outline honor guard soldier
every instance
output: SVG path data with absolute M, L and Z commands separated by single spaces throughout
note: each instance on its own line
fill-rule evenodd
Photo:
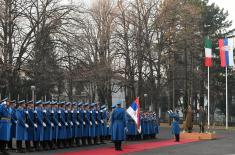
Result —
M 80 146 L 81 145 L 80 141 L 81 142 L 83 135 L 83 115 L 81 107 L 83 103 L 81 102 L 77 104 L 77 120 L 76 124 L 77 126 L 77 130 L 74 132 L 76 132 L 75 136 L 76 134 L 76 142 L 77 146 Z
M 70 128 L 71 130 L 70 125 L 70 118 L 69 114 L 70 116 L 69 108 L 70 102 L 66 102 L 68 103 L 65 103 L 65 119 L 66 133 L 65 138 L 64 147 L 69 147 L 69 143 L 71 135 L 71 131 Z
M 93 107 L 94 109 L 94 103 L 90 103 L 89 108 L 89 113 L 86 114 L 88 114 L 89 122 L 89 133 L 88 144 L 91 145 L 92 145 L 92 140 L 96 139 L 95 138 L 95 125 L 96 127 L 95 120 L 95 113 Z
M 50 113 L 50 101 L 45 101 L 43 104 L 43 122 L 45 123 L 44 127 L 43 136 L 43 149 L 45 150 L 49 150 L 49 144 L 51 140 L 51 128 Z
M 115 144 L 115 150 L 121 151 L 122 149 L 121 144 L 123 140 L 124 142 L 126 135 L 125 137 L 126 123 L 126 113 L 124 109 L 122 108 L 121 107 L 122 101 L 119 101 L 117 104 L 117 106 L 112 113 L 111 118 L 111 126 L 112 130 L 111 137 L 112 140 Z
M 72 140 L 75 145 L 73 146 L 79 146 L 80 142 L 78 140 L 78 132 L 77 132 L 79 129 L 79 125 L 80 125 L 78 121 L 78 116 L 77 109 L 78 111 L 77 104 L 78 103 L 74 102 L 73 101 L 72 106 L 71 112 L 72 116 L 71 114 L 73 126 L 72 129 Z
M 58 130 L 58 114 L 57 112 L 58 106 L 56 101 L 52 101 L 50 105 L 51 105 L 51 109 L 50 114 L 51 112 L 50 116 L 50 120 L 52 124 L 51 123 L 52 128 L 52 132 L 51 137 L 52 135 L 52 140 L 50 144 L 50 148 L 54 150 L 54 148 L 55 150 L 57 145 Z
M 46 127 L 46 125 L 43 121 L 43 108 L 42 101 L 40 100 L 38 101 L 36 101 L 35 106 L 36 104 L 35 112 L 34 110 L 34 114 L 36 118 L 35 128 L 35 132 L 34 145 L 36 149 L 36 151 L 38 151 L 42 150 L 43 137 L 44 133 L 44 127 Z
M 109 135 L 109 139 L 111 139 L 112 129 L 111 125 L 112 126 L 111 122 L 112 124 L 111 120 L 112 118 L 112 114 L 116 107 L 116 104 L 112 104 L 112 111 L 109 113 L 108 118 L 109 119 L 108 124 L 107 126 Z
M 134 121 L 131 117 L 130 115 L 126 115 L 127 117 L 127 128 L 128 130 L 127 135 L 127 139 L 130 140 L 136 140 L 137 131 L 136 126 Z
M 85 103 L 83 109 L 83 137 L 82 141 L 83 145 L 87 145 L 87 143 L 86 143 L 89 137 L 89 125 L 90 127 L 89 114 L 88 103 Z
M 16 100 L 12 100 L 11 102 L 10 100 L 10 105 L 11 117 L 11 121 L 12 125 L 11 128 L 11 132 L 10 141 L 8 143 L 8 149 L 11 149 L 9 150 L 13 149 L 12 143 L 13 139 L 14 137 L 15 139 L 16 129 L 16 121 L 17 123 L 16 114 Z
M 100 132 L 100 142 L 101 144 L 105 144 L 104 141 L 106 134 L 105 136 L 107 129 L 106 130 L 107 119 L 105 117 L 105 110 L 104 112 L 105 105 L 102 105 L 99 110 L 99 117 L 100 121 L 99 126 L 100 130 L 99 128 Z
M 34 151 L 31 148 L 31 141 L 34 141 L 35 128 L 34 123 L 35 125 L 34 120 L 34 107 L 32 99 L 30 102 L 29 100 L 26 104 L 25 110 L 26 124 L 28 124 L 29 128 L 28 126 L 25 138 L 25 141 L 26 151 L 30 152 Z
M 64 106 L 65 102 L 63 101 L 57 104 L 59 104 L 58 112 L 57 110 L 58 116 L 58 140 L 57 138 L 58 142 L 58 147 L 60 148 L 64 148 L 65 146 L 64 147 L 65 141 L 66 129 L 65 122 L 66 124 L 65 119 L 65 113 Z
M 169 112 L 168 110 L 169 117 L 172 118 L 173 118 L 172 128 L 172 132 L 175 136 L 175 142 L 179 142 L 180 140 L 180 130 L 179 121 L 179 117 L 178 110 L 176 110 L 176 113 L 172 113 L 174 112 L 171 110 Z
M 25 152 L 22 147 L 22 142 L 26 140 L 25 139 L 29 125 L 27 123 L 28 116 L 26 115 L 25 106 L 25 100 L 23 100 L 18 102 L 18 106 L 19 106 L 16 111 L 17 124 L 16 125 L 16 150 L 17 148 L 16 152 L 20 153 L 24 153 Z
M 0 110 L 0 132 L 1 130 L 0 139 L 0 148 L 2 153 L 6 153 L 6 145 L 10 140 L 11 132 L 10 134 L 11 130 L 11 117 L 10 102 L 8 98 L 5 98 L 5 99 L 1 101 Z

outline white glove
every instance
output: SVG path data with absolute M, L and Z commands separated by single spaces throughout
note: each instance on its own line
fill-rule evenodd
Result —
M 102 125 L 104 122 L 102 119 L 101 121 Z
M 96 114 L 98 114 L 98 111 L 96 111 Z
M 24 127 L 29 128 L 29 125 L 27 124 L 24 125 L 26 126 Z
M 76 124 L 79 126 L 80 124 L 77 120 Z
M 126 126 L 125 128 L 125 132 L 128 132 L 128 128 Z
M 34 113 L 37 114 L 37 112 L 38 111 L 34 110 Z
M 70 122 L 71 126 L 73 126 L 73 122 Z
M 84 123 L 83 121 L 83 125 L 86 125 L 85 121 Z
M 43 127 L 46 127 L 46 125 L 43 121 Z
M 65 122 L 65 126 L 68 126 L 68 124 L 69 123 Z
M 92 111 L 89 112 L 92 114 Z
M 54 111 L 52 109 L 51 113 L 54 114 Z
M 61 110 L 59 110 L 58 113 L 61 114 Z
M 99 122 L 95 121 L 95 124 L 98 125 L 98 123 Z
M 61 127 L 61 123 L 58 123 L 58 126 Z
M 37 124 L 34 124 L 34 127 L 37 128 L 38 127 Z
M 90 124 L 92 127 L 92 122 L 90 120 Z
M 79 114 L 79 111 L 76 112 Z
M 54 123 L 51 123 L 51 126 L 54 127 Z
M 27 111 L 24 112 L 27 114 L 29 114 L 29 112 Z
M 43 113 L 46 113 L 46 110 L 43 110 Z
M 16 125 L 18 121 L 17 120 L 13 122 L 15 123 Z
M 86 111 L 83 112 L 86 113 Z

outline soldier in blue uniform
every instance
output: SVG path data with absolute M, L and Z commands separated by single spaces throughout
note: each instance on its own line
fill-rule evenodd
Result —
M 63 102 L 58 103 L 59 105 L 58 112 L 57 110 L 58 116 L 58 140 L 57 138 L 58 143 L 57 144 L 59 148 L 63 148 L 65 143 L 66 128 L 65 123 L 66 123 L 65 120 L 65 113 L 64 106 L 65 102 L 61 101 Z
M 57 108 L 58 110 L 57 102 L 55 101 L 53 101 L 49 104 L 51 105 L 50 118 L 52 129 L 51 139 L 50 148 L 54 150 L 54 148 L 55 150 L 57 145 L 58 129 L 58 117 Z
M 16 121 L 17 123 L 16 114 L 16 100 L 13 100 L 11 101 L 10 102 L 11 119 L 11 124 L 12 122 L 11 129 L 11 134 L 10 139 L 8 143 L 8 149 L 13 149 L 12 142 L 13 138 L 15 138 L 16 128 Z
M 43 129 L 44 129 L 43 134 L 43 144 L 42 142 L 43 146 L 42 144 L 44 150 L 49 150 L 49 143 L 51 139 L 51 129 L 50 114 L 50 103 L 49 101 L 45 101 L 44 103 L 43 101 L 43 122 L 46 124 Z
M 23 101 L 19 101 L 18 104 L 19 106 L 16 111 L 17 124 L 16 125 L 16 148 L 17 148 L 16 152 L 23 153 L 24 151 L 22 147 L 22 142 L 25 141 L 26 136 L 28 128 L 29 128 L 29 124 L 28 126 L 27 121 L 25 110 L 24 107 L 25 109 L 25 100 L 21 100 Z
M 91 145 L 92 145 L 92 140 L 96 141 L 95 140 L 95 126 L 96 128 L 95 119 L 95 110 L 93 109 L 94 107 L 94 103 L 90 103 L 89 108 L 89 113 L 88 111 L 87 116 L 89 119 L 89 131 L 88 144 Z
M 25 110 L 26 124 L 28 124 L 29 127 L 28 127 L 26 131 L 28 132 L 26 132 L 25 141 L 26 151 L 30 152 L 34 151 L 31 148 L 31 141 L 35 140 L 34 139 L 35 130 L 34 115 L 34 111 L 33 106 L 34 108 L 33 101 L 28 101 L 26 104 Z
M 112 118 L 112 114 L 116 107 L 116 104 L 113 104 L 112 106 L 112 110 L 113 111 L 109 112 L 108 117 L 109 121 L 108 119 L 108 127 L 107 125 L 108 131 L 108 136 L 109 138 L 107 139 L 111 139 L 112 129 L 111 125 L 112 126 L 111 122 Z
M 130 140 L 136 140 L 137 130 L 136 125 L 134 121 L 131 117 L 130 115 L 126 115 L 127 117 L 127 127 L 128 131 L 127 134 L 127 138 Z
M 173 118 L 172 128 L 172 132 L 175 136 L 175 142 L 179 142 L 180 140 L 180 130 L 179 121 L 179 117 L 178 110 L 176 110 L 176 113 L 173 113 L 171 109 L 169 112 L 168 110 L 169 117 L 172 118 Z
M 79 146 L 80 146 L 80 141 L 82 140 L 83 132 L 83 119 L 82 119 L 83 117 L 81 108 L 82 104 L 82 102 L 81 102 L 77 104 L 77 108 L 74 118 L 76 115 L 76 126 L 77 126 L 75 130 L 76 140 L 76 145 Z
M 100 112 L 99 110 L 100 116 L 100 122 L 101 120 L 100 125 L 100 142 L 103 144 L 105 144 L 104 141 L 107 131 L 107 113 L 105 107 L 105 105 L 102 105 L 100 108 Z
M 67 102 L 65 105 L 65 121 L 66 131 L 65 146 L 68 147 L 70 146 L 71 140 L 71 126 L 70 122 L 71 124 L 70 109 L 70 102 Z
M 113 110 L 111 117 L 111 126 L 112 130 L 111 137 L 112 140 L 115 144 L 115 150 L 122 151 L 122 147 L 121 146 L 123 140 L 124 142 L 126 135 L 125 136 L 126 128 L 126 114 L 124 109 L 122 108 L 121 107 L 122 101 L 120 101 L 117 103 L 117 107 Z
M 44 133 L 44 127 L 46 127 L 45 121 L 44 123 L 43 120 L 43 110 L 42 106 L 43 108 L 42 102 L 40 99 L 38 102 L 37 100 L 35 104 L 36 106 L 34 112 L 36 122 L 35 125 L 35 131 L 34 144 L 36 151 L 40 151 L 42 148 L 43 139 Z
M 0 150 L 2 153 L 6 153 L 6 144 L 10 141 L 11 131 L 11 116 L 10 103 L 8 98 L 5 98 L 5 99 L 1 101 L 0 110 L 0 129 L 1 133 L 3 133 L 4 134 L 0 134 Z
M 90 116 L 89 112 L 88 103 L 85 103 L 83 109 L 83 140 L 82 138 L 83 145 L 87 145 L 86 141 L 88 140 L 89 136 L 90 119 L 89 116 Z

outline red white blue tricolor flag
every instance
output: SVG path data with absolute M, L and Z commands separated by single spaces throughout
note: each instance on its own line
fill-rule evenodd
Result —
M 140 114 L 140 108 L 139 97 L 137 97 L 135 101 L 133 101 L 131 105 L 127 110 L 127 112 L 135 122 L 136 123 L 138 132 L 141 133 L 141 129 Z
M 219 39 L 218 44 L 219 42 L 220 57 L 221 63 L 221 67 L 232 66 L 234 66 L 233 48 L 234 47 L 233 44 L 233 39 L 231 38 L 227 38 L 223 39 Z

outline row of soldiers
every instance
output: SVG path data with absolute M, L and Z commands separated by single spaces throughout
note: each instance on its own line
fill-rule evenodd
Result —
M 16 139 L 16 151 L 22 153 L 25 151 L 22 146 L 23 141 L 25 143 L 26 151 L 36 151 L 60 148 L 71 147 L 83 145 L 89 145 L 93 144 L 104 143 L 104 139 L 106 139 L 109 134 L 108 129 L 108 113 L 106 109 L 105 105 L 100 107 L 95 103 L 87 104 L 89 103 L 64 102 L 48 101 L 42 102 L 41 100 L 35 102 L 31 101 L 25 102 L 25 100 L 17 102 L 15 100 L 11 101 L 7 98 L 2 100 L 0 106 L 0 142 L 1 152 L 6 152 L 6 147 L 12 150 L 12 142 L 13 138 Z
M 154 139 L 157 133 L 158 135 L 159 133 L 159 118 L 156 114 L 155 112 L 141 112 L 140 116 L 141 128 L 141 132 L 139 133 L 135 124 L 134 120 L 128 115 L 127 116 L 127 130 L 128 128 L 126 135 L 128 140 L 132 140 L 149 139 Z

